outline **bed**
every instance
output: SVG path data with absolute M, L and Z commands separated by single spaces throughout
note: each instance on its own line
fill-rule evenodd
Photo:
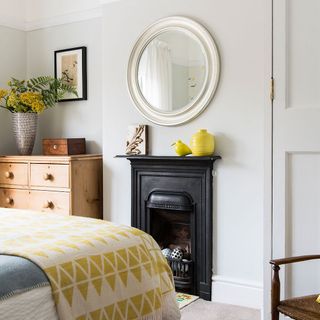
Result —
M 176 301 L 171 270 L 153 238 L 140 230 L 126 226 L 115 225 L 110 222 L 87 218 L 0 208 L 0 319 L 21 320 L 53 319 L 68 320 L 74 319 L 81 320 L 107 320 L 136 319 L 147 320 L 168 319 L 172 320 L 180 319 L 180 313 Z

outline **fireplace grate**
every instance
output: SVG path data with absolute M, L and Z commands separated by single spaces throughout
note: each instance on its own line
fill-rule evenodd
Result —
M 193 285 L 193 261 L 184 259 L 180 260 L 176 260 L 169 258 L 167 258 L 167 260 L 173 273 L 175 286 L 177 290 L 181 291 L 179 292 L 189 291 L 192 289 Z

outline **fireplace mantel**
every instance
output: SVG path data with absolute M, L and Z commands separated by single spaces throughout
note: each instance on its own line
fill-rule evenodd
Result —
M 213 223 L 213 178 L 212 174 L 214 162 L 222 157 L 218 156 L 202 157 L 187 156 L 185 157 L 174 156 L 116 156 L 126 158 L 131 162 L 131 202 L 132 226 L 150 233 L 150 221 L 152 217 L 150 213 L 152 206 L 152 199 L 166 199 L 166 195 L 172 192 L 173 195 L 172 200 L 179 199 L 176 193 L 180 193 L 180 202 L 173 208 L 178 208 L 184 200 L 184 195 L 192 200 L 189 202 L 192 207 L 191 215 L 193 239 L 193 258 L 196 263 L 194 269 L 194 287 L 192 293 L 197 295 L 206 300 L 211 300 L 213 245 L 212 225 Z M 172 205 L 170 202 L 167 207 L 172 209 Z
M 221 159 L 221 157 L 219 156 L 206 156 L 200 157 L 202 156 L 166 156 L 146 155 L 117 155 L 116 158 L 125 158 L 131 161 L 131 162 L 138 161 L 136 162 L 147 161 L 162 161 L 160 162 L 167 161 L 176 161 L 183 162 L 187 161 L 198 162 L 208 161 L 213 163 L 215 161 Z

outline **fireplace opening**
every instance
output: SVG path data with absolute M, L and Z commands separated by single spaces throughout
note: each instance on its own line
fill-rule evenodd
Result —
M 191 254 L 191 231 L 190 212 L 179 212 L 171 210 L 155 209 L 151 209 L 151 222 L 150 220 L 151 227 L 151 233 L 154 238 L 162 249 L 169 248 L 167 249 L 173 250 L 176 248 L 181 248 L 186 254 Z
M 176 289 L 181 292 L 190 293 L 194 293 L 193 282 L 194 284 L 194 277 L 193 266 L 194 262 L 193 235 L 194 229 L 192 225 L 192 215 L 194 208 L 192 199 L 187 193 L 167 192 L 156 191 L 151 194 L 147 203 L 147 207 L 149 211 L 149 232 L 158 243 L 173 272 Z

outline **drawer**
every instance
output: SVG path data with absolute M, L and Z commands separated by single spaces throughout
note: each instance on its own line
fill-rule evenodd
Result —
M 18 185 L 27 186 L 28 184 L 28 164 L 26 163 L 0 163 L 0 184 L 13 185 Z
M 29 198 L 30 202 L 29 209 L 45 212 L 52 212 L 62 214 L 69 215 L 70 211 L 70 194 L 67 192 L 42 191 L 41 191 L 30 191 L 30 194 Z
M 48 187 L 65 188 L 69 188 L 69 165 L 59 164 L 31 164 L 31 169 L 30 186 L 37 187 Z
M 12 189 L 8 189 L 0 188 L 0 207 L 11 208 L 24 209 L 28 209 L 29 205 L 29 191 L 27 190 Z

